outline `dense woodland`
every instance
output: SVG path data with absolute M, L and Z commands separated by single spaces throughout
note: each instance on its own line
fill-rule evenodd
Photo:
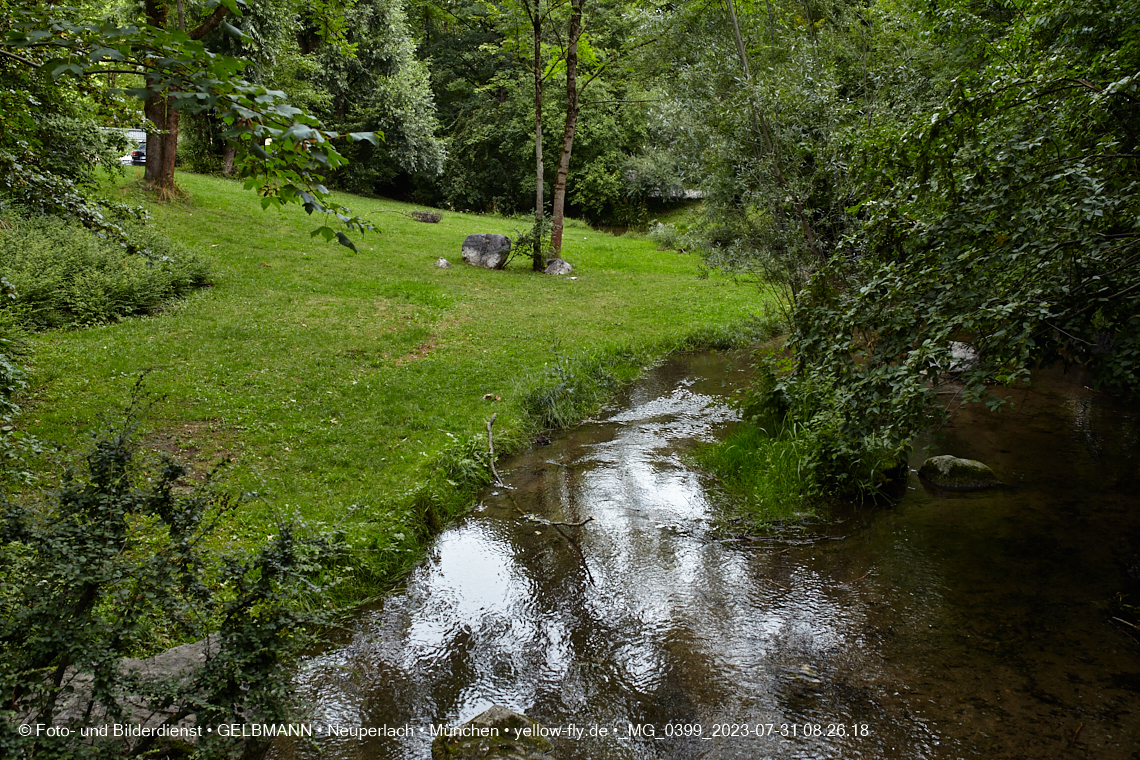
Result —
M 74 6 L 0 0 L 0 225 L 22 231 L 17 257 L 140 262 L 128 293 L 106 312 L 79 313 L 74 305 L 44 305 L 52 288 L 6 278 L 0 328 L 5 454 L 17 476 L 30 442 L 17 425 L 29 332 L 50 327 L 95 324 L 147 309 L 143 299 L 177 294 L 209 277 L 203 264 L 146 223 L 146 211 L 104 197 L 102 183 L 129 147 L 120 128 L 144 128 L 149 134 L 145 182 L 159 200 L 180 196 L 174 169 L 238 177 L 269 206 L 297 206 L 316 219 L 314 234 L 355 249 L 376 221 L 329 201 L 330 189 L 407 200 L 444 209 L 519 215 L 536 265 L 561 254 L 564 219 L 645 231 L 664 246 L 700 252 L 709 266 L 747 283 L 784 323 L 787 339 L 766 361 L 747 409 L 764 433 L 750 445 L 796 452 L 794 498 L 876 491 L 896 473 L 915 434 L 969 401 L 1001 406 L 1002 390 L 1043 365 L 1084 366 L 1101 390 L 1133 395 L 1140 378 L 1140 3 L 1073 0 L 693 0 L 634 2 L 607 0 L 166 0 L 87 2 Z M 181 540 L 171 578 L 181 578 L 183 602 L 206 594 L 194 572 L 202 544 L 196 511 L 171 507 L 169 480 L 144 487 L 111 477 L 124 465 L 123 440 L 111 435 L 93 460 L 90 482 L 62 495 L 59 508 L 76 512 L 115 482 L 109 525 L 142 506 Z M 256 635 L 248 610 L 296 610 L 284 580 L 328 547 L 278 544 L 257 559 L 261 581 L 233 568 L 237 593 L 225 599 L 237 653 Z M 50 598 L 0 631 L 7 658 L 25 657 L 20 674 L 0 683 L 10 711 L 30 694 L 47 695 L 41 670 L 60 666 L 49 639 L 22 650 L 13 637 L 52 610 Z M 237 656 L 210 681 L 219 713 L 276 715 L 281 697 L 272 685 L 237 696 L 242 678 L 264 665 Z M 1 528 L 8 546 L 40 539 L 65 554 L 63 530 L 10 507 Z M 660 224 L 655 219 L 694 195 L 701 199 L 681 225 Z M 952 355 L 962 343 L 971 347 L 968 362 Z

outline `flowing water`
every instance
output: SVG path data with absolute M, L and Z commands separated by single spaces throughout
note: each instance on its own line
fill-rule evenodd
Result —
M 461 724 L 497 702 L 563 733 L 552 740 L 558 758 L 968 758 L 1140 758 L 1140 633 L 1113 619 L 1110 601 L 1122 591 L 1140 605 L 1140 410 L 1063 379 L 1040 377 L 1031 390 L 1015 394 L 1016 411 L 965 411 L 929 445 L 934 451 L 987 460 L 1009 487 L 972 494 L 930 493 L 912 474 L 903 498 L 891 506 L 863 507 L 829 521 L 806 525 L 776 541 L 732 541 L 714 529 L 718 508 L 683 457 L 696 442 L 712 440 L 735 420 L 723 397 L 746 375 L 739 357 L 700 354 L 674 358 L 636 385 L 618 408 L 500 465 L 507 486 L 487 490 L 478 510 L 444 534 L 402 590 L 363 614 L 340 645 L 306 660 L 296 687 L 324 732 L 313 747 L 277 745 L 276 757 L 428 758 L 433 727 Z M 361 738 L 345 730 L 354 727 L 392 734 Z

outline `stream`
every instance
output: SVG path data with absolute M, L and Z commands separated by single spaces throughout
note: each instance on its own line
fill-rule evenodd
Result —
M 432 727 L 461 724 L 497 702 L 562 732 L 551 739 L 561 760 L 700 758 L 1140 758 L 1140 633 L 1113 619 L 1110 602 L 1120 592 L 1140 606 L 1140 407 L 1092 391 L 1059 375 L 1038 375 L 1031 389 L 1012 392 L 1017 408 L 997 414 L 967 408 L 923 448 L 986 461 L 1009 486 L 973 494 L 931 493 L 911 474 L 904 496 L 894 505 L 854 507 L 766 541 L 727 540 L 715 527 L 718 509 L 702 478 L 683 463 L 686 451 L 723 433 L 736 417 L 724 397 L 748 377 L 743 356 L 704 353 L 676 357 L 651 371 L 607 412 L 499 464 L 506 486 L 488 488 L 475 512 L 445 532 L 402 589 L 361 614 L 341 641 L 304 661 L 295 686 L 316 725 L 379 728 L 377 737 L 325 731 L 312 745 L 277 743 L 273 758 L 429 758 Z

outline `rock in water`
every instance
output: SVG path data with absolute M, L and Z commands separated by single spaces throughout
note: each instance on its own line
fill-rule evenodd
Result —
M 502 269 L 506 264 L 511 248 L 511 242 L 506 236 L 497 234 L 474 234 L 466 236 L 462 249 L 463 260 L 469 265 L 491 269 Z
M 546 268 L 544 269 L 544 273 L 550 275 L 559 275 L 568 274 L 573 271 L 572 266 L 567 262 L 559 257 L 548 261 Z
M 461 726 L 450 730 L 450 735 L 440 735 L 432 743 L 432 760 L 472 760 L 476 758 L 492 760 L 554 760 L 549 754 L 553 748 L 550 742 L 542 735 L 543 729 L 535 720 L 495 704 L 489 709 Z
M 954 457 L 949 455 L 942 455 L 927 459 L 919 470 L 920 477 L 941 488 L 960 490 L 978 490 L 1002 485 L 990 467 L 979 461 Z

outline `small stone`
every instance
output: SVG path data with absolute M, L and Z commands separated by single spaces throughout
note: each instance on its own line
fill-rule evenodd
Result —
M 548 261 L 546 268 L 544 269 L 544 273 L 550 275 L 560 275 L 572 273 L 573 269 L 569 263 L 560 258 L 555 258 Z
M 553 760 L 550 753 L 554 747 L 543 735 L 543 727 L 532 719 L 502 706 L 494 705 L 488 710 L 452 731 L 453 736 L 440 735 L 432 743 L 432 760 L 465 760 L 477 758 L 492 760 Z
M 979 461 L 954 457 L 947 454 L 927 459 L 919 470 L 919 476 L 937 487 L 955 490 L 979 490 L 1004 485 L 998 479 L 990 467 Z
M 435 265 L 437 268 L 444 269 L 450 268 L 452 266 L 450 262 L 445 258 L 441 257 L 436 261 Z

